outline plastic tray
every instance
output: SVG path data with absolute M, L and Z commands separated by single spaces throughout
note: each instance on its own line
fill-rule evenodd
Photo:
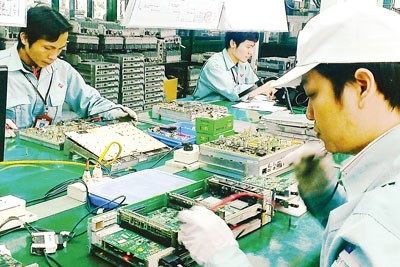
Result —
M 183 143 L 190 143 L 194 144 L 196 141 L 196 137 L 195 124 L 183 122 L 178 122 L 180 123 L 175 123 L 167 125 L 161 126 L 160 129 L 161 127 L 161 132 L 167 134 L 172 131 L 162 129 L 162 128 L 175 127 L 176 127 L 176 131 L 178 135 L 179 136 L 184 138 L 185 139 L 181 139 L 170 137 L 166 135 L 150 131 L 147 131 L 148 134 L 153 137 L 165 144 L 171 147 L 174 147 Z

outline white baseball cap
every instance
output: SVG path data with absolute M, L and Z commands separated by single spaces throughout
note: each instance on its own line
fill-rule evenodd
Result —
M 295 67 L 270 85 L 277 88 L 290 85 L 296 80 L 298 85 L 301 76 L 305 74 L 321 63 L 353 63 L 376 62 L 400 62 L 400 15 L 393 11 L 378 6 L 369 2 L 359 1 L 354 0 L 339 3 L 327 9 L 323 12 L 309 20 L 303 30 L 299 33 L 297 47 L 297 63 Z

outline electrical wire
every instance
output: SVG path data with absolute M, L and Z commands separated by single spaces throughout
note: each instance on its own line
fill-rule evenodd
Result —
M 265 200 L 265 197 L 259 194 L 254 193 L 250 192 L 240 192 L 228 196 L 223 199 L 218 203 L 210 208 L 208 208 L 214 212 L 215 212 L 221 207 L 233 201 L 242 197 L 248 196 L 251 197 L 255 197 L 263 200 L 266 201 L 266 205 L 267 204 L 274 208 L 274 205 L 270 202 Z
M 52 265 L 51 261 L 54 262 L 57 267 L 62 267 L 62 265 L 51 256 L 47 254 L 49 253 L 43 252 L 43 254 L 45 258 L 47 264 L 51 267 L 53 267 L 53 263 Z
M 122 144 L 116 141 L 113 141 L 109 143 L 104 150 L 100 155 L 98 161 L 99 162 L 101 163 L 102 162 L 104 158 L 107 154 L 111 146 L 115 144 L 117 145 L 119 149 L 117 155 L 110 161 L 104 164 L 105 166 L 109 166 L 117 160 L 121 154 L 123 150 L 122 145 Z
M 88 188 L 86 184 L 79 178 L 77 179 L 73 179 L 67 180 L 57 185 L 50 189 L 45 193 L 43 197 L 35 199 L 30 200 L 26 202 L 27 206 L 30 206 L 37 203 L 38 202 L 42 202 L 46 200 L 52 199 L 61 194 L 66 192 L 67 190 L 68 185 L 76 183 L 81 183 L 85 186 L 87 194 L 88 194 Z M 87 202 L 86 205 L 88 205 Z
M 149 169 L 153 169 L 159 162 L 167 156 L 171 154 L 171 152 L 175 151 L 176 149 L 181 148 L 183 147 L 183 143 L 181 144 L 179 144 L 174 147 L 169 151 L 162 156 L 150 167 L 149 168 Z
M 126 196 L 122 195 L 120 195 L 113 199 L 91 210 L 82 217 L 73 227 L 69 234 L 69 238 L 68 241 L 70 241 L 76 237 L 77 237 L 87 232 L 85 231 L 79 234 L 75 234 L 75 230 L 82 221 L 87 217 L 91 215 L 96 211 L 110 204 L 115 202 L 118 199 L 122 198 L 122 199 L 115 208 L 121 207 L 123 203 L 126 199 Z
M 53 165 L 57 164 L 72 165 L 81 167 L 85 167 L 86 165 L 85 163 L 81 163 L 69 161 L 51 160 L 19 160 L 17 161 L 8 161 L 0 162 L 0 166 L 9 166 L 27 164 L 34 164 Z M 93 168 L 95 166 L 89 166 Z

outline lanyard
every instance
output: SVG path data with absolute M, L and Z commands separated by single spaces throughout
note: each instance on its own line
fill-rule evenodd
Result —
M 239 80 L 237 79 L 235 74 L 233 70 L 233 67 L 230 69 L 233 77 L 233 79 L 236 85 L 239 85 Z
M 38 89 L 33 83 L 26 73 L 24 71 L 20 70 L 20 71 L 24 76 L 27 80 L 32 86 L 43 102 L 45 106 L 45 112 L 47 115 L 48 109 L 47 102 L 47 98 L 48 98 L 52 83 L 54 72 L 52 68 L 52 73 L 50 82 L 45 96 L 44 98 L 40 93 Z

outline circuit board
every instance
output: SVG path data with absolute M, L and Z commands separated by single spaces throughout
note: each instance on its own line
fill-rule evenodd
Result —
M 150 221 L 151 220 L 165 225 L 175 231 L 179 231 L 180 222 L 177 217 L 180 210 L 175 209 L 167 207 L 163 207 L 161 208 L 156 210 L 152 212 L 149 212 L 146 217 L 148 217 Z
M 172 266 L 191 266 L 193 262 L 189 253 L 178 240 L 178 233 L 181 223 L 178 218 L 178 213 L 182 210 L 188 209 L 195 205 L 202 205 L 211 209 L 227 223 L 236 238 L 241 237 L 257 229 L 271 221 L 274 211 L 272 206 L 273 198 L 273 192 L 260 187 L 217 176 L 213 176 L 203 180 L 157 196 L 122 207 L 117 210 L 104 213 L 90 218 L 88 225 L 89 239 L 91 246 L 91 252 L 117 266 L 163 267 Z M 235 200 L 224 202 L 222 206 L 215 207 L 227 198 L 235 195 L 239 194 Z
M 166 247 L 158 243 L 152 241 L 136 233 L 126 229 L 121 228 L 121 230 L 117 232 L 107 236 L 103 239 L 104 245 L 113 247 L 125 252 L 125 259 L 128 259 L 130 255 L 130 257 L 136 257 L 142 261 L 146 262 L 148 258 L 152 255 L 156 254 L 166 249 Z
M 302 141 L 295 139 L 291 139 L 273 136 L 265 133 L 245 131 L 241 133 L 225 137 L 221 137 L 217 140 L 206 143 L 200 145 L 200 162 L 204 163 L 202 168 L 215 173 L 238 179 L 248 176 L 255 176 L 273 173 L 287 168 L 281 159 L 289 153 L 299 147 Z
M 300 142 L 296 140 L 292 139 L 287 139 L 273 136 L 262 133 L 246 131 L 241 133 L 226 137 L 222 137 L 216 140 L 203 145 L 203 147 L 208 147 L 215 148 L 223 150 L 234 153 L 255 157 L 263 157 L 272 154 L 289 147 L 295 145 L 300 144 Z
M 195 205 L 201 205 L 211 208 L 220 203 L 226 197 L 234 194 L 247 192 L 263 196 L 263 200 L 254 196 L 246 196 L 216 208 L 214 212 L 222 218 L 228 225 L 235 226 L 245 224 L 252 219 L 257 221 L 258 228 L 271 221 L 273 214 L 273 209 L 271 206 L 273 195 L 272 191 L 225 178 L 216 176 L 213 176 L 204 180 L 184 187 L 165 194 L 124 207 L 119 210 L 121 223 L 123 227 L 130 228 L 142 234 L 147 233 L 151 235 L 165 245 L 172 246 L 178 249 L 177 234 L 180 224 L 176 217 L 179 211 L 190 208 Z
M 166 120 L 176 122 L 194 122 L 195 118 L 200 117 L 212 117 L 221 116 L 218 114 L 227 114 L 228 111 L 227 107 L 204 103 L 197 101 L 189 101 L 181 102 L 175 101 L 168 103 L 160 103 L 152 107 L 152 118 Z
M 89 239 L 92 253 L 117 266 L 131 266 L 158 267 L 160 259 L 173 253 L 174 249 L 173 248 L 164 246 L 128 229 L 121 228 L 117 223 L 117 211 L 112 211 L 90 218 L 88 224 Z
M 250 177 L 246 177 L 241 180 L 242 182 L 247 183 L 265 188 L 271 190 L 275 191 L 278 195 L 287 196 L 291 193 L 290 189 L 293 185 L 297 183 L 297 182 L 294 176 L 285 177 L 271 176 L 248 176 Z
M 304 203 L 299 194 L 298 189 L 298 184 L 294 175 L 289 175 L 282 177 L 261 175 L 263 176 L 252 176 L 243 178 L 241 182 L 257 186 L 274 191 L 275 209 L 288 214 L 296 216 L 299 216 L 303 214 L 308 210 Z
M 89 122 L 82 120 L 73 120 L 75 121 L 65 122 L 59 123 L 55 125 L 50 125 L 40 128 L 35 128 L 35 127 L 24 129 L 19 132 L 20 139 L 43 145 L 47 147 L 59 150 L 63 150 L 65 139 L 65 133 L 73 131 L 83 131 L 94 128 L 99 127 L 97 124 Z
M 154 159 L 164 154 L 169 151 L 169 147 L 135 127 L 132 123 L 128 122 L 119 123 L 81 131 L 67 132 L 66 135 L 65 150 L 72 154 L 76 154 L 86 158 L 93 158 L 98 159 L 106 149 L 109 149 L 103 159 L 107 163 L 117 157 L 117 161 L 113 164 L 111 170 L 115 170 L 129 167 L 137 163 Z M 121 144 L 121 152 L 119 146 Z

